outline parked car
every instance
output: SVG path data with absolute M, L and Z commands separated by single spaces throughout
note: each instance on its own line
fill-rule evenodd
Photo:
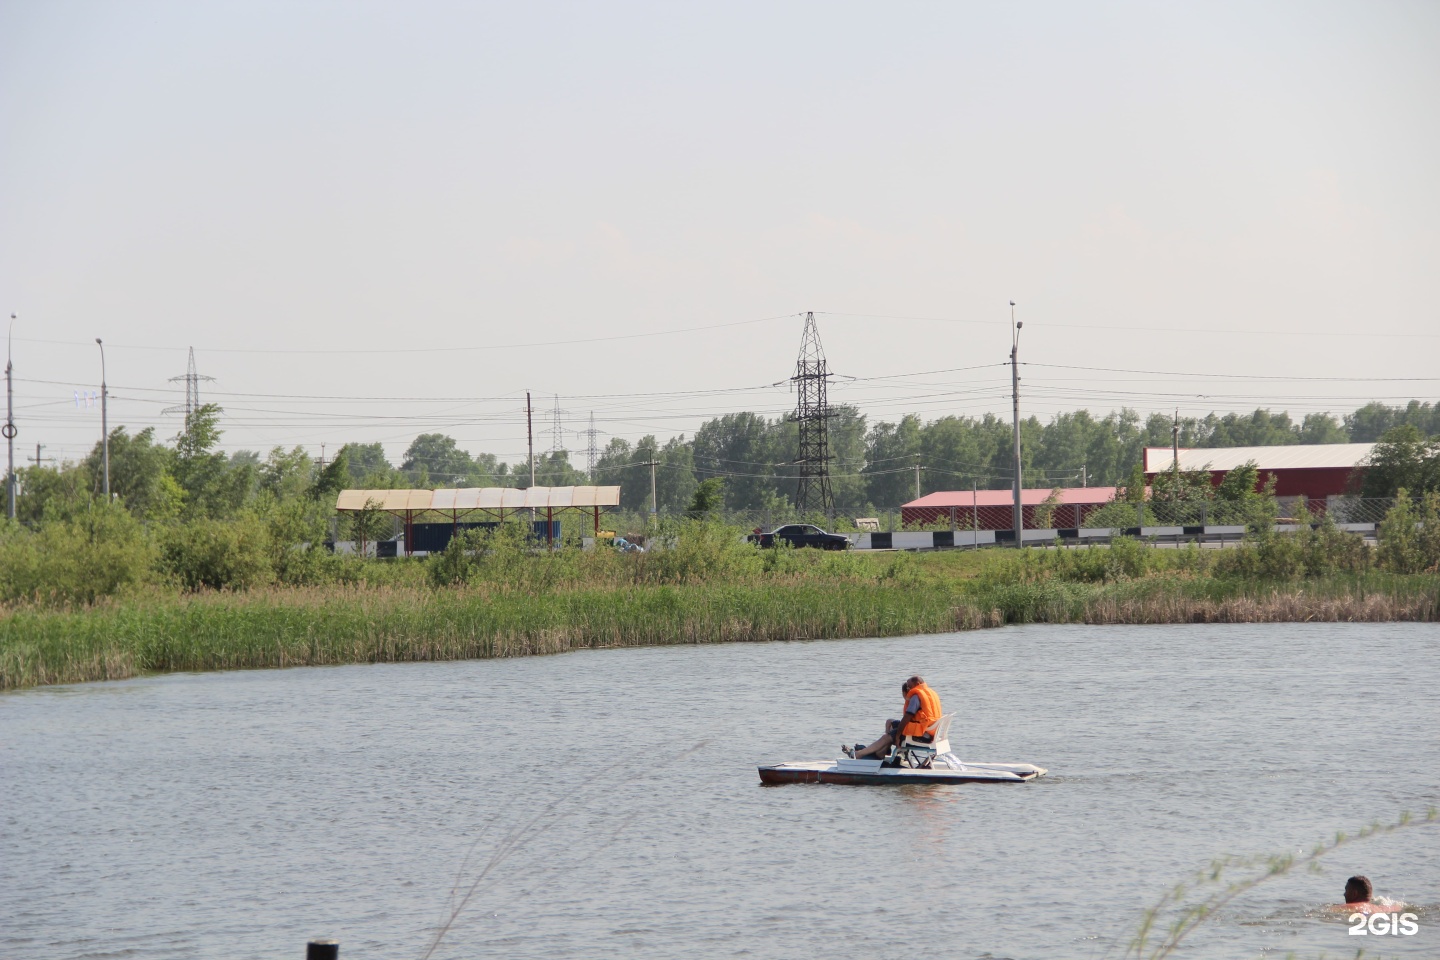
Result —
M 771 547 L 776 545 L 777 541 L 783 541 L 794 547 L 810 547 L 834 550 L 844 550 L 851 546 L 849 538 L 841 534 L 829 533 L 812 524 L 787 524 L 768 532 L 758 530 L 747 539 L 762 547 Z

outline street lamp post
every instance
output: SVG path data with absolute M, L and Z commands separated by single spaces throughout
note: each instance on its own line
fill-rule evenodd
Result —
M 108 390 L 105 369 L 105 358 L 102 339 L 97 337 L 95 341 L 100 348 L 102 363 L 102 387 L 101 394 L 102 416 L 102 451 L 103 473 L 103 493 L 107 501 L 110 499 L 110 471 L 108 435 Z
M 1010 301 L 1012 320 L 1012 350 L 1011 355 L 1012 379 L 1013 418 L 1014 476 L 1014 513 L 1013 520 L 1015 541 L 1017 549 L 1023 546 L 1023 514 L 1022 497 L 1021 446 L 1018 388 L 1018 346 L 1019 332 L 1024 323 L 1015 321 L 1015 301 Z
M 17 480 L 14 463 L 14 439 L 18 432 L 13 421 L 13 386 L 12 382 L 13 366 L 10 353 L 9 337 L 7 334 L 7 363 L 5 371 L 7 394 L 7 416 L 3 431 L 8 447 L 8 467 L 7 482 L 8 504 L 7 515 L 10 520 L 16 519 Z M 12 312 L 11 321 L 12 333 L 15 316 Z

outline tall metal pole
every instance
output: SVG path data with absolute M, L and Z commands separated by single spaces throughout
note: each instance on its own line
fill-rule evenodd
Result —
M 1012 320 L 1012 348 L 1011 355 L 1012 377 L 1013 419 L 1014 473 L 1013 489 L 1014 493 L 1013 518 L 1014 532 L 1017 550 L 1023 545 L 1023 526 L 1021 444 L 1018 385 L 1018 337 L 1024 322 L 1015 322 L 1015 301 L 1010 301 Z
M 978 481 L 972 479 L 972 549 L 978 549 Z
M 110 480 L 108 430 L 108 390 L 105 369 L 105 358 L 102 339 L 97 337 L 94 341 L 99 345 L 102 361 L 102 389 L 101 393 L 102 409 L 102 450 L 103 472 L 103 492 L 107 502 L 110 498 Z
M 530 486 L 535 486 L 535 466 L 533 442 L 533 424 L 531 394 L 527 390 L 526 399 L 527 431 L 527 453 L 530 475 Z
M 535 464 L 533 442 L 533 414 L 530 390 L 526 392 L 527 440 L 527 452 L 530 474 L 530 488 L 535 487 Z M 536 508 L 532 506 L 530 510 L 531 522 L 530 530 L 533 535 L 535 521 L 537 516 Z
M 5 371 L 7 394 L 7 417 L 3 432 L 8 444 L 8 472 L 7 479 L 8 509 L 7 516 L 11 521 L 17 517 L 16 504 L 17 494 L 14 455 L 14 439 L 17 433 L 13 420 L 13 386 L 12 382 L 13 364 L 11 359 L 10 338 L 13 333 L 14 314 L 11 316 L 11 332 L 7 336 L 7 363 Z M 37 460 L 39 455 L 37 446 Z
M 1172 428 L 1172 477 L 1173 483 L 1172 500 L 1178 503 L 1180 496 L 1180 473 L 1178 461 L 1178 439 L 1180 430 L 1178 419 L 1178 407 L 1175 412 Z

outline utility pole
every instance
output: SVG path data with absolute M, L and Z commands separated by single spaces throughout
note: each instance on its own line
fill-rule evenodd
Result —
M 920 474 L 923 468 L 919 461 L 919 456 L 916 454 L 916 461 L 913 467 L 915 476 L 914 480 L 915 486 L 915 499 L 920 499 L 921 495 L 921 483 Z
M 1088 464 L 1082 461 L 1082 487 L 1088 487 L 1088 471 L 1087 473 Z
M 41 444 L 37 441 L 35 457 L 31 458 L 37 467 L 41 465 L 42 462 L 49 461 L 53 461 L 53 458 L 42 458 L 41 453 L 43 448 Z
M 13 367 L 10 344 L 13 333 L 13 324 L 15 316 L 12 312 L 10 333 L 7 334 L 7 363 L 5 371 L 7 394 L 7 416 L 3 431 L 8 447 L 8 473 L 7 478 L 8 510 L 7 515 L 10 520 L 16 519 L 17 479 L 14 462 L 14 439 L 18 432 L 13 421 L 13 385 L 12 381 Z M 37 445 L 37 459 L 39 454 Z
M 1180 484 L 1178 456 L 1178 440 L 1179 434 L 1178 407 L 1175 412 L 1172 428 L 1172 470 L 1173 482 L 1172 499 L 1177 503 L 1180 498 Z
M 1022 548 L 1023 542 L 1023 524 L 1021 450 L 1018 385 L 1020 379 L 1018 375 L 1018 346 L 1019 332 L 1024 323 L 1015 321 L 1015 301 L 1010 301 L 1012 325 L 1012 348 L 1011 355 L 1012 377 L 1014 463 L 1014 491 L 1013 520 L 1016 549 Z
M 102 340 L 98 337 L 94 340 L 100 348 L 102 363 L 102 385 L 101 396 L 102 418 L 102 449 L 103 471 L 103 493 L 108 503 L 110 496 L 110 481 L 108 431 L 108 390 L 105 369 L 105 359 Z
M 532 488 L 535 484 L 535 468 L 533 438 L 533 414 L 531 400 L 531 393 L 527 390 L 526 397 L 527 439 L 527 455 L 529 464 L 530 482 Z
M 650 468 L 651 488 L 651 508 L 650 512 L 652 520 L 658 518 L 658 498 L 657 493 L 656 470 L 659 464 L 658 460 L 653 459 L 640 463 L 641 466 L 647 466 Z
M 978 481 L 972 479 L 972 550 L 978 550 Z

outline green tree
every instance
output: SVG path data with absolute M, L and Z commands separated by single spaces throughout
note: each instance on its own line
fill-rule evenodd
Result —
M 150 580 L 155 553 L 153 545 L 138 521 L 119 503 L 108 503 L 101 499 L 87 500 L 85 509 L 69 511 L 59 502 L 53 500 L 45 518 L 34 531 L 15 524 L 0 525 L 0 601 L 28 600 L 60 604 L 91 603 L 100 598 L 114 595 Z
M 1332 444 L 1349 442 L 1349 436 L 1343 425 L 1332 415 L 1327 413 L 1312 413 L 1306 415 L 1299 432 L 1300 444 Z
M 865 490 L 867 502 L 892 510 L 910 499 L 906 494 L 907 475 L 902 468 L 914 463 L 920 453 L 922 424 L 918 416 L 912 414 L 902 417 L 899 423 L 878 422 L 871 427 L 866 438 Z
M 474 463 L 469 453 L 459 448 L 453 438 L 439 433 L 428 433 L 417 436 L 407 448 L 400 468 L 415 485 L 422 486 L 454 487 L 466 485 L 474 470 Z
M 345 457 L 350 478 L 347 488 L 362 489 L 402 489 L 410 486 L 410 480 L 389 462 L 380 443 L 347 443 L 336 453 L 336 458 Z
M 314 471 L 314 462 L 301 446 L 297 446 L 286 452 L 281 446 L 272 448 L 265 462 L 259 469 L 259 487 L 282 502 L 298 498 L 308 493 L 312 486 Z
M 349 538 L 355 542 L 356 548 L 362 555 L 368 552 L 367 545 L 385 537 L 394 529 L 394 518 L 380 509 L 381 505 L 378 501 L 372 499 L 366 501 L 361 510 L 349 513 L 348 532 Z
M 229 459 L 217 449 L 222 432 L 219 427 L 221 408 L 214 404 L 206 404 L 188 413 L 183 432 L 177 436 L 172 467 L 173 475 L 185 493 L 185 512 L 187 516 L 221 516 L 233 511 L 249 495 L 255 468 L 242 461 L 233 469 Z
M 16 470 L 19 492 L 17 503 L 17 519 L 23 523 L 34 524 L 46 518 L 57 519 L 87 510 L 95 498 L 93 492 L 93 476 L 85 465 L 64 463 L 54 467 L 36 466 Z
M 1379 526 L 1377 559 L 1382 568 L 1392 573 L 1411 574 L 1440 569 L 1440 493 L 1431 492 L 1420 498 L 1418 505 L 1404 488 L 1396 492 L 1396 501 Z
M 1207 447 L 1223 447 L 1297 444 L 1301 441 L 1299 431 L 1286 412 L 1274 413 L 1266 409 L 1258 409 L 1249 415 L 1231 413 L 1218 418 L 1213 414 L 1205 420 L 1209 435 L 1197 445 Z M 1169 442 L 1168 421 L 1163 442 Z
M 123 425 L 111 431 L 109 441 L 111 490 L 134 515 L 143 519 L 164 519 L 176 515 L 179 505 L 176 501 L 176 484 L 168 481 L 174 452 L 154 440 L 154 427 L 148 427 L 131 436 Z M 92 477 L 99 478 L 103 473 L 103 444 L 97 443 L 82 464 Z
M 1404 407 L 1392 407 L 1376 402 L 1369 403 L 1343 418 L 1351 442 L 1374 442 L 1380 440 L 1385 433 L 1401 425 L 1409 424 L 1426 436 L 1440 435 L 1440 405 L 1412 400 Z
M 725 479 L 718 477 L 712 477 L 701 482 L 696 486 L 686 513 L 688 518 L 694 520 L 709 519 L 723 507 Z
M 314 481 L 309 490 L 310 497 L 333 508 L 335 499 L 342 490 L 352 489 L 353 479 L 350 472 L 350 464 L 347 448 L 343 446 L 337 456 L 322 469 L 316 473 Z
M 1361 495 L 1365 497 L 1397 497 L 1402 488 L 1414 494 L 1422 494 L 1440 490 L 1440 437 L 1426 438 L 1413 424 L 1403 424 L 1387 431 L 1375 445 L 1362 468 L 1358 470 Z
M 792 463 L 795 458 L 793 450 L 781 451 L 773 435 L 780 432 L 773 423 L 755 413 L 728 414 L 702 424 L 695 436 L 693 453 L 697 477 L 724 477 L 725 507 L 734 510 L 763 509 L 772 500 L 777 488 L 776 473 L 777 456 L 782 467 L 781 476 L 794 476 Z
M 656 481 L 660 511 L 668 513 L 679 513 L 688 505 L 698 484 L 694 470 L 693 450 L 683 435 L 669 439 L 659 453 Z
M 203 589 L 244 589 L 272 582 L 274 575 L 271 559 L 273 547 L 267 524 L 259 517 L 248 512 L 236 517 L 221 519 L 202 517 L 166 527 L 160 531 L 161 569 L 183 588 L 193 591 Z

